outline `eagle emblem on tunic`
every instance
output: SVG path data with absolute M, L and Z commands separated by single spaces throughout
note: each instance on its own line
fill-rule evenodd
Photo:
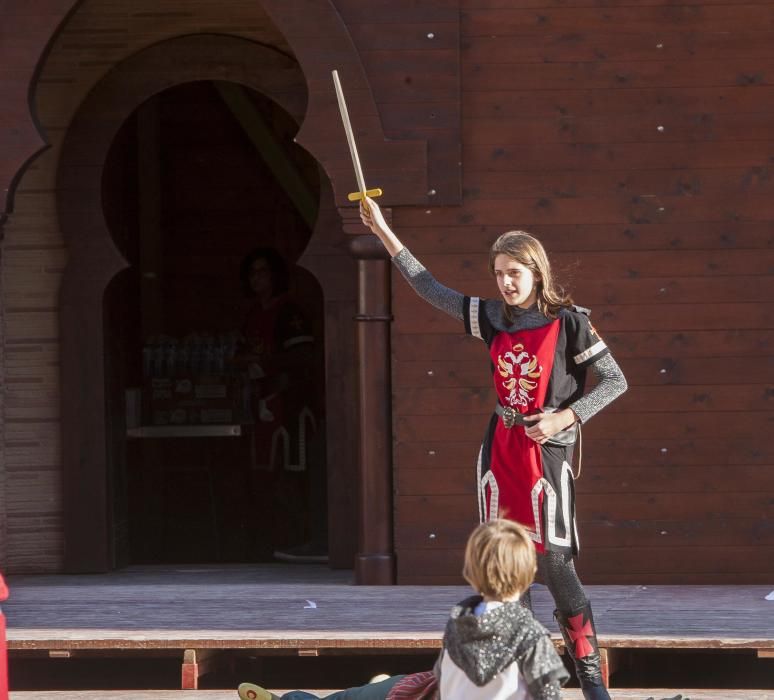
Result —
M 512 345 L 512 349 L 497 357 L 497 370 L 502 379 L 502 385 L 509 393 L 506 400 L 509 405 L 527 407 L 530 403 L 535 401 L 535 397 L 531 395 L 538 386 L 537 379 L 541 376 L 543 368 L 539 363 L 537 357 L 524 350 L 523 344 L 519 343 Z

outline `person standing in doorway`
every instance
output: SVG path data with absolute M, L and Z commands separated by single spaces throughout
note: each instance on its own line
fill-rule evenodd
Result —
M 244 293 L 251 301 L 243 326 L 244 345 L 237 359 L 246 369 L 251 388 L 254 428 L 253 469 L 273 476 L 256 478 L 272 496 L 271 510 L 278 511 L 273 519 L 286 531 L 274 535 L 275 557 L 286 561 L 327 562 L 327 516 L 325 506 L 324 432 L 321 425 L 322 411 L 316 351 L 317 344 L 308 315 L 290 298 L 288 269 L 282 257 L 273 248 L 257 248 L 247 255 L 241 263 L 240 276 Z M 267 480 L 272 482 L 271 489 L 266 489 Z

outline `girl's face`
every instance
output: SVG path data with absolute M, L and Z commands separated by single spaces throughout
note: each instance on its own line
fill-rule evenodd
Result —
M 503 298 L 508 305 L 528 308 L 536 302 L 537 295 L 536 284 L 538 280 L 529 268 L 504 253 L 496 255 L 494 266 L 494 272 L 498 287 Z

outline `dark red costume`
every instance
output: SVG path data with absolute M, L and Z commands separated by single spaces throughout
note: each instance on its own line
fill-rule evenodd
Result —
M 572 459 L 576 430 L 575 426 L 557 435 L 542 445 L 527 437 L 520 421 L 508 428 L 496 411 L 490 420 L 478 460 L 478 480 L 479 512 L 482 520 L 503 517 L 517 521 L 528 528 L 538 551 L 554 550 L 578 553 Z M 583 395 L 587 366 L 609 351 L 588 320 L 587 311 L 578 307 L 560 310 L 558 318 L 536 328 L 523 328 L 508 332 L 495 329 L 484 312 L 483 299 L 465 297 L 464 316 L 466 332 L 485 341 L 491 356 L 494 384 L 501 409 L 510 409 L 519 416 L 564 409 Z
M 308 322 L 299 308 L 286 297 L 276 297 L 267 307 L 257 302 L 248 312 L 243 331 L 248 353 L 254 357 L 248 365 L 253 391 L 252 405 L 255 435 L 255 467 L 267 469 L 282 468 L 293 471 L 304 471 L 307 466 L 307 441 L 316 428 L 316 407 L 315 368 L 308 349 L 315 343 Z

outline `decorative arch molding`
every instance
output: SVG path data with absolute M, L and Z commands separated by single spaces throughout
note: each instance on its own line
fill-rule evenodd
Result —
M 140 52 L 115 67 L 93 89 L 76 114 L 62 146 L 57 185 L 60 226 L 70 253 L 60 292 L 61 389 L 63 398 L 62 436 L 65 549 L 64 566 L 67 571 L 99 571 L 111 568 L 113 557 L 109 527 L 107 451 L 110 427 L 106 419 L 104 324 L 102 299 L 109 284 L 128 265 L 114 243 L 102 210 L 102 176 L 107 153 L 121 125 L 136 108 L 152 96 L 178 84 L 199 80 L 227 80 L 264 93 L 300 121 L 306 102 L 306 86 L 300 68 L 293 59 L 277 51 L 248 40 L 223 35 L 192 35 L 162 42 Z M 326 293 L 335 285 L 339 305 L 355 307 L 355 264 L 347 254 L 341 222 L 336 213 L 332 195 L 323 188 L 320 217 L 301 263 L 315 273 Z M 326 251 L 330 262 L 331 250 L 351 268 L 348 285 L 341 282 L 341 267 L 319 263 Z M 334 389 L 340 393 L 350 389 L 353 394 L 334 398 L 340 404 L 354 399 L 354 386 Z M 354 347 L 326 354 L 353 360 Z M 340 333 L 338 342 L 346 342 L 347 335 Z
M 339 70 L 358 141 L 359 152 L 368 171 L 369 182 L 385 190 L 385 203 L 391 205 L 426 204 L 428 199 L 428 171 L 427 142 L 418 140 L 386 141 L 367 75 L 348 29 L 331 0 L 320 0 L 311 3 L 304 0 L 262 0 L 264 8 L 288 41 L 304 72 L 309 90 L 309 102 L 306 117 L 297 136 L 297 142 L 304 146 L 322 165 L 332 181 L 337 203 L 346 205 L 346 194 L 356 188 L 350 157 L 342 132 L 336 99 L 332 86 L 331 71 Z M 333 131 L 320 127 L 333 124 Z
M 331 0 L 261 0 L 261 4 L 291 46 L 307 82 L 309 102 L 297 139 L 321 164 L 331 180 L 337 202 L 344 205 L 354 183 L 348 151 L 342 135 L 330 74 L 333 69 L 338 69 L 342 77 L 363 160 L 368 168 L 369 180 L 386 189 L 385 203 L 392 205 L 426 204 L 428 184 L 427 140 L 386 141 L 364 67 L 347 27 Z M 0 53 L 8 73 L 1 92 L 4 115 L 12 117 L 12 125 L 0 130 L 0 226 L 12 209 L 14 191 L 26 169 L 49 144 L 37 120 L 34 108 L 34 87 L 36 79 L 57 36 L 84 0 L 45 0 L 37 5 L 38 14 L 31 15 L 24 0 L 7 0 L 3 7 L 3 35 L 18 38 L 8 60 Z
M 341 73 L 369 182 L 386 190 L 385 205 L 426 205 L 428 201 L 428 153 L 431 136 L 421 133 L 414 139 L 386 140 L 364 67 L 348 29 L 331 0 L 262 0 L 262 6 L 295 54 L 306 86 L 306 108 L 297 141 L 322 165 L 333 189 L 321 211 L 320 222 L 328 204 L 344 205 L 337 212 L 331 208 L 326 216 L 349 234 L 362 232 L 345 195 L 354 188 L 354 178 L 329 74 L 335 68 Z M 110 94 L 109 83 L 121 70 L 137 90 L 139 82 L 129 69 L 178 39 L 171 39 L 138 52 L 120 63 L 95 86 L 87 101 L 111 98 L 128 111 L 114 113 L 115 123 L 104 121 L 85 137 L 73 131 L 67 145 L 73 160 L 62 169 L 60 183 L 67 186 L 61 214 L 71 255 L 62 288 L 60 320 L 63 327 L 79 331 L 78 343 L 63 335 L 62 352 L 69 341 L 71 354 L 79 359 L 69 383 L 62 381 L 63 395 L 76 395 L 96 367 L 103 373 L 101 298 L 108 283 L 127 265 L 106 232 L 96 184 L 106 151 L 95 158 L 95 145 L 108 145 L 119 124 L 142 100 L 142 90 L 134 93 L 135 104 L 129 105 L 122 94 Z M 19 37 L 5 65 L 11 78 L 0 92 L 4 100 L 4 116 L 11 116 L 10 126 L 0 128 L 0 234 L 6 215 L 12 211 L 13 191 L 28 166 L 48 145 L 34 114 L 34 85 L 56 38 L 84 0 L 41 0 L 32 16 L 22 0 L 6 0 L 3 13 L 3 36 Z M 227 67 L 220 56 L 209 65 L 210 73 L 190 73 L 196 65 L 181 57 L 177 79 L 168 76 L 174 66 L 161 63 L 153 67 L 174 82 L 156 83 L 153 94 L 185 80 L 226 79 L 263 91 L 256 83 L 256 66 L 251 59 Z M 79 406 L 68 405 L 64 415 L 94 419 L 102 430 L 82 437 L 80 447 L 104 464 L 104 383 Z M 388 361 L 379 371 L 369 373 L 368 385 L 362 383 L 360 401 L 380 405 L 388 417 L 361 424 L 361 433 L 389 422 L 390 388 Z M 361 471 L 379 475 L 379 488 L 368 489 L 367 502 L 383 505 L 389 500 L 390 453 L 381 446 L 370 446 L 368 459 L 361 459 Z M 390 516 L 375 544 L 365 543 L 366 550 L 376 552 L 380 574 L 370 582 L 391 582 L 393 574 Z M 324 259 L 334 241 L 323 241 L 318 231 L 331 231 L 319 223 L 301 262 L 323 282 Z M 364 258 L 353 240 L 358 265 L 377 266 L 386 283 L 376 290 L 378 305 L 389 301 L 389 266 L 376 250 Z M 389 314 L 376 312 L 374 318 L 362 313 L 360 326 L 378 329 L 382 349 L 388 349 Z M 375 290 L 367 285 L 359 289 L 359 303 L 364 309 Z M 83 502 L 90 502 L 82 483 L 69 483 L 65 474 L 65 488 L 78 489 Z M 107 562 L 107 541 L 97 544 L 97 555 Z M 101 474 L 93 487 L 102 495 L 105 475 Z M 289 112 L 300 117 L 299 104 L 286 106 Z M 102 496 L 95 502 L 104 515 L 107 507 Z M 97 339 L 85 350 L 82 341 L 85 336 Z M 76 435 L 64 429 L 65 442 L 72 443 Z M 341 240 L 332 247 L 339 252 L 347 248 Z M 231 38 L 245 47 L 251 40 Z M 339 318 L 353 317 L 339 309 Z M 82 108 L 76 121 L 83 117 L 88 110 Z M 191 36 L 178 41 L 200 41 Z M 451 172 L 444 161 L 441 172 Z M 235 69 L 241 80 L 227 71 Z M 79 309 L 89 312 L 79 318 Z
M 40 16 L 34 16 L 25 8 L 28 4 L 22 0 L 9 0 L 3 4 L 2 29 L 0 38 L 14 37 L 13 50 L 6 53 L 0 49 L 0 64 L 5 69 L 0 97 L 5 117 L 10 118 L 0 130 L 0 194 L 0 235 L 3 223 L 13 207 L 13 196 L 17 185 L 26 169 L 48 145 L 45 137 L 37 120 L 31 97 L 32 89 L 49 47 L 71 13 L 82 0 L 49 0 L 46 8 L 41 8 Z

